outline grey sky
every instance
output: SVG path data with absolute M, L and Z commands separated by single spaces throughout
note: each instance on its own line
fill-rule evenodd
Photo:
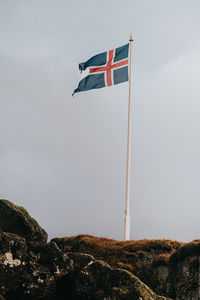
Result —
M 134 46 L 134 67 L 135 93 L 133 117 L 131 189 L 132 238 L 168 238 L 187 241 L 200 237 L 199 215 L 200 207 L 200 138 L 200 92 L 199 88 L 200 68 L 200 1 L 169 0 L 123 1 L 88 0 L 82 1 L 40 0 L 20 1 L 0 0 L 0 149 L 0 198 L 6 198 L 25 207 L 49 233 L 50 237 L 83 233 L 122 239 L 124 210 L 127 115 L 128 87 L 127 83 L 113 87 L 81 93 L 72 98 L 71 94 L 76 87 L 80 79 L 78 64 L 93 55 L 127 43 L 131 30 L 135 37 Z

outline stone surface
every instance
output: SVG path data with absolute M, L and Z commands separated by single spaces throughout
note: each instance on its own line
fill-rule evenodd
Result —
M 75 269 L 59 279 L 56 284 L 57 290 L 57 299 L 60 300 L 64 299 L 68 296 L 70 300 L 87 300 L 101 300 L 106 299 L 115 300 L 119 299 L 136 300 L 140 299 L 145 300 L 167 300 L 167 298 L 156 295 L 155 293 L 131 273 L 125 270 L 112 268 L 106 263 L 100 260 L 95 260 L 94 258 L 90 257 L 92 260 L 80 270 Z
M 47 234 L 44 229 L 42 229 L 35 219 L 30 216 L 26 210 L 22 207 L 18 206 L 7 200 L 0 199 L 0 231 L 3 232 L 8 232 L 16 234 L 26 239 L 27 243 L 28 244 L 32 247 L 39 247 L 47 242 Z
M 43 246 L 40 253 L 34 254 L 27 245 L 25 239 L 13 233 L 1 232 L 0 235 L 0 293 L 7 300 L 46 300 L 85 299 L 100 300 L 108 299 L 112 300 L 121 299 L 127 299 L 138 300 L 140 296 L 144 300 L 166 300 L 166 298 L 158 296 L 149 288 L 131 273 L 125 270 L 110 267 L 106 262 L 100 260 L 96 260 L 93 256 L 81 253 L 62 252 L 56 244 L 51 242 Z
M 6 300 L 12 300 L 16 299 L 25 300 L 37 299 L 46 300 L 55 300 L 55 280 L 48 269 L 38 263 L 38 256 L 32 252 L 28 250 L 25 239 L 21 237 L 11 233 L 4 233 L 0 233 L 0 294 L 4 296 Z
M 199 257 L 194 256 L 190 256 L 185 259 L 181 262 L 176 265 L 176 276 L 174 281 L 174 285 L 176 297 L 176 300 L 199 300 L 198 284 L 199 270 Z
M 70 269 L 74 269 L 74 267 L 73 260 L 70 259 L 68 255 L 62 252 L 55 243 L 52 242 L 45 245 L 40 253 L 39 263 L 43 265 L 43 266 L 47 266 L 49 270 L 53 275 L 56 279 L 63 276 L 68 273 L 69 268 Z
M 94 256 L 97 259 L 103 260 L 115 268 L 119 267 L 127 270 L 137 277 L 159 295 L 178 300 L 198 300 L 198 286 L 199 266 L 200 246 L 200 240 L 197 240 L 190 243 L 180 243 L 175 241 L 163 240 L 154 240 L 132 241 L 123 242 L 101 238 L 94 237 L 86 235 L 78 235 L 80 236 L 61 238 L 55 238 L 52 240 L 64 253 L 70 251 L 87 253 Z
M 144 300 L 157 300 L 166 299 L 166 298 L 158 296 L 149 288 L 131 273 L 125 270 L 110 267 L 107 263 L 101 260 L 97 260 L 91 255 L 80 253 L 67 252 L 63 253 L 53 241 L 44 246 L 40 254 L 39 262 L 44 265 L 47 266 L 56 279 L 56 299 L 61 300 L 69 298 L 70 300 L 77 299 L 81 300 L 82 299 L 100 300 L 107 299 L 113 300 L 118 299 L 127 299 L 138 300 L 140 296 Z

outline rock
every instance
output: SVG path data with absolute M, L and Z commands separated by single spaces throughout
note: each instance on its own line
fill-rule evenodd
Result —
M 40 253 L 40 257 L 39 261 L 41 265 L 47 266 L 49 270 L 56 279 L 68 273 L 68 270 L 74 268 L 73 262 L 68 256 L 68 255 L 62 252 L 61 251 L 55 243 L 51 242 L 52 243 L 49 243 L 43 247 L 41 252 Z
M 27 248 L 25 239 L 21 237 L 11 233 L 7 233 L 3 232 L 4 233 L 0 233 L 0 264 L 5 266 L 12 267 L 20 265 L 25 262 L 21 261 L 25 258 L 26 258 Z
M 177 300 L 189 300 L 187 299 L 195 300 L 199 300 L 199 281 L 198 283 L 199 275 L 199 257 L 195 256 L 191 256 L 186 258 L 185 259 L 185 260 L 181 262 L 176 265 L 176 271 L 175 273 L 176 275 L 174 279 L 174 285 L 176 297 Z
M 100 260 L 107 262 L 111 267 L 125 269 L 132 273 L 148 286 L 156 293 L 170 298 L 174 297 L 173 277 L 170 269 L 169 260 L 170 255 L 183 244 L 178 242 L 169 240 L 150 240 L 128 241 L 118 241 L 105 238 L 100 238 L 87 235 L 79 235 L 72 237 L 54 238 L 52 242 L 56 243 L 63 252 L 81 252 L 89 254 Z
M 199 300 L 199 282 L 200 260 L 200 240 L 195 240 L 184 244 L 180 247 L 171 255 L 170 259 L 170 263 L 174 273 L 173 280 L 173 284 L 175 292 L 176 298 L 178 300 L 189 300 L 187 299 L 195 300 Z
M 47 234 L 44 229 L 42 229 L 35 219 L 33 219 L 23 207 L 18 206 L 7 200 L 2 200 L 1 198 L 0 203 L 0 231 L 3 232 L 8 232 L 16 234 L 26 239 L 27 243 L 30 247 L 39 247 L 42 245 L 46 244 L 47 240 Z
M 6 232 L 0 233 L 0 293 L 7 300 L 50 300 L 77 299 L 81 300 L 86 299 L 97 300 L 110 299 L 108 300 L 126 299 L 137 300 L 141 298 L 143 300 L 166 300 L 166 298 L 157 296 L 154 292 L 128 271 L 111 267 L 105 262 L 101 260 L 97 260 L 91 255 L 80 253 L 73 253 L 69 252 L 63 253 L 55 243 L 51 242 L 43 246 L 41 252 L 36 255 L 27 246 L 24 238 L 15 234 Z
M 122 299 L 131 300 L 136 300 L 140 299 L 145 300 L 167 300 L 167 298 L 156 295 L 153 291 L 149 288 L 136 277 L 128 271 L 120 269 L 112 268 L 106 263 L 100 260 L 94 260 L 94 257 L 92 261 L 91 261 L 81 269 L 75 269 L 68 272 L 68 274 L 58 279 L 56 283 L 57 297 L 58 300 L 66 299 L 68 296 L 70 300 L 101 300 L 105 299 L 114 300 Z M 76 259 L 77 259 L 79 254 L 77 254 Z
M 43 266 L 38 263 L 38 257 L 32 252 L 28 250 L 25 239 L 12 233 L 7 233 L 3 232 L 5 233 L 0 233 L 0 294 L 4 296 L 6 300 L 14 300 L 18 299 L 23 300 L 30 300 L 34 299 L 47 300 L 55 300 L 55 280 L 47 268 Z
M 62 300 L 67 298 L 71 300 L 76 299 L 82 300 L 87 299 L 96 300 L 111 299 L 109 300 L 126 299 L 139 300 L 140 298 L 144 300 L 155 300 L 168 299 L 156 295 L 153 291 L 144 284 L 136 277 L 128 271 L 111 267 L 105 262 L 101 260 L 97 260 L 92 256 L 84 253 L 62 252 L 59 248 L 53 241 L 44 246 L 40 254 L 39 262 L 47 267 L 56 279 L 56 300 Z
M 41 249 L 39 263 L 47 267 L 54 277 L 57 279 L 67 274 L 71 271 L 77 270 L 76 271 L 78 272 L 90 262 L 96 260 L 93 256 L 85 254 L 79 253 L 69 253 L 71 252 L 64 253 L 60 250 L 58 246 L 54 242 L 50 242 Z
M 82 270 L 84 267 L 93 261 L 96 260 L 93 256 L 88 254 L 82 253 L 78 253 L 68 252 L 67 254 L 69 258 L 73 261 L 74 269 L 76 269 L 78 271 Z
M 167 240 L 150 240 L 128 241 L 119 241 L 103 238 L 99 238 L 87 235 L 79 235 L 79 236 L 59 238 L 54 238 L 52 242 L 56 243 L 63 253 L 72 252 L 82 252 L 92 255 L 97 259 L 107 262 L 111 267 L 116 268 L 126 269 L 138 278 L 154 291 L 156 294 L 179 300 L 197 300 L 199 292 L 198 284 L 199 272 L 200 268 L 199 264 L 200 250 L 200 240 L 196 240 L 189 243 L 183 243 Z

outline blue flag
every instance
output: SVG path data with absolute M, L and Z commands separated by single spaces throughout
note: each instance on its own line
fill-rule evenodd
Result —
M 128 56 L 129 44 L 111 50 L 94 56 L 85 62 L 79 64 L 79 70 L 82 72 L 88 70 L 89 74 L 80 81 L 78 87 L 74 91 L 73 95 L 78 92 L 86 91 L 92 89 L 96 89 L 114 85 L 127 81 L 128 81 Z

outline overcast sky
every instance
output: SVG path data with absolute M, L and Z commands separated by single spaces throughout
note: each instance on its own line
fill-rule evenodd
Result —
M 71 95 L 80 80 L 78 64 L 97 54 L 128 43 L 130 31 L 134 36 L 134 64 L 133 69 L 135 85 L 132 128 L 131 201 L 131 239 L 156 238 L 167 238 L 187 241 L 200 238 L 200 54 L 200 0 L 113 0 L 41 0 L 0 0 L 0 174 L 0 196 L 26 208 L 48 232 L 49 237 L 74 235 L 84 233 L 118 239 L 123 239 L 123 226 L 125 195 L 125 174 L 127 129 L 128 83 L 124 83 L 117 86 L 76 94 L 74 99 Z

